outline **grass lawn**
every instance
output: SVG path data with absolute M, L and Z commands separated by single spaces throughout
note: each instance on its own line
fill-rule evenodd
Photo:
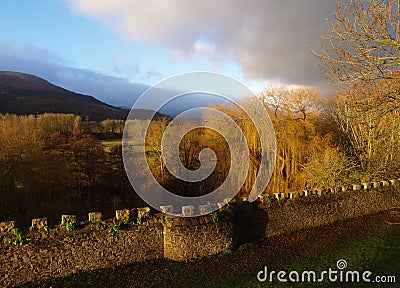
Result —
M 344 273 L 349 270 L 362 272 L 368 270 L 372 272 L 371 278 L 371 283 L 342 283 L 338 280 L 335 282 L 331 282 L 325 277 L 323 278 L 327 280 L 320 283 L 295 283 L 291 282 L 283 283 L 279 283 L 274 276 L 275 281 L 271 283 L 267 280 L 265 283 L 261 283 L 256 279 L 255 275 L 244 274 L 240 276 L 229 279 L 224 283 L 211 283 L 204 287 L 400 287 L 400 226 L 394 226 L 384 231 L 373 233 L 367 236 L 361 235 L 356 239 L 338 244 L 338 247 L 333 247 L 332 251 L 321 251 L 318 254 L 294 261 L 283 261 L 278 267 L 277 271 L 283 270 L 288 273 L 291 271 L 298 271 L 300 275 L 303 270 L 312 270 L 317 272 L 317 278 L 319 278 L 320 273 L 329 269 L 340 271 L 336 265 L 338 260 L 344 259 L 347 263 L 347 269 L 343 269 Z M 396 277 L 397 283 L 373 283 L 375 276 L 388 276 L 392 275 Z
M 122 145 L 122 139 L 106 139 L 108 140 L 103 140 L 101 141 L 102 145 L 106 146 L 105 147 L 105 151 L 108 152 L 110 151 L 112 147 L 119 145 Z
M 222 254 L 183 262 L 178 262 L 167 260 L 158 260 L 121 267 L 101 270 L 69 276 L 64 278 L 50 280 L 25 287 L 155 287 L 400 287 L 400 225 L 387 225 L 388 220 L 399 221 L 399 216 L 387 211 L 376 214 L 343 221 L 322 227 L 309 229 L 282 236 L 265 239 L 255 243 L 242 245 L 239 249 Z M 339 259 L 345 259 L 348 265 L 347 270 L 363 271 L 368 270 L 373 273 L 370 279 L 374 279 L 376 275 L 392 275 L 396 276 L 397 283 L 369 283 L 349 284 L 336 282 L 308 283 L 280 283 L 276 281 L 260 283 L 256 278 L 257 272 L 267 265 L 269 271 L 298 271 L 300 275 L 303 270 L 320 272 L 328 269 L 337 270 L 336 264 Z

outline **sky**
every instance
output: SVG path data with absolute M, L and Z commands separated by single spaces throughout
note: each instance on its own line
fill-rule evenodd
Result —
M 222 73 L 240 81 L 257 94 L 270 85 L 299 85 L 316 87 L 323 96 L 327 96 L 331 90 L 317 59 L 310 53 L 310 47 L 316 48 L 321 35 L 321 28 L 333 9 L 333 0 L 204 0 L 198 1 L 176 0 L 8 0 L 2 0 L 0 12 L 0 70 L 22 72 L 36 75 L 71 91 L 91 95 L 112 105 L 130 107 L 138 95 L 162 80 L 177 74 L 195 71 L 209 71 Z

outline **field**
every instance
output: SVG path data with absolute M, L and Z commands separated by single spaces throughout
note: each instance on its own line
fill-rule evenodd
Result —
M 328 226 L 304 230 L 289 235 L 270 238 L 251 244 L 245 244 L 235 251 L 228 251 L 224 254 L 181 262 L 166 260 L 160 260 L 127 266 L 90 272 L 52 280 L 25 287 L 171 287 L 342 287 L 399 287 L 394 283 L 367 283 L 359 284 L 322 282 L 324 283 L 300 283 L 258 282 L 256 275 L 266 264 L 269 271 L 297 271 L 314 270 L 318 272 L 330 269 L 337 270 L 336 264 L 338 260 L 343 259 L 347 261 L 349 270 L 363 271 L 368 270 L 373 272 L 371 279 L 377 275 L 395 275 L 398 283 L 400 276 L 400 225 L 389 225 L 387 221 L 399 221 L 398 216 L 394 216 L 392 210 L 380 213 L 339 222 Z
M 105 151 L 108 152 L 110 151 L 112 147 L 119 145 L 122 145 L 122 139 L 106 139 L 108 140 L 103 140 L 102 139 L 101 144 L 105 146 Z

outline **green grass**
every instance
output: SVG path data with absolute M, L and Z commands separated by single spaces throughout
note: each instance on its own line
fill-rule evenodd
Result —
M 361 272 L 367 270 L 373 273 L 370 277 L 371 281 L 376 276 L 384 276 L 395 275 L 397 283 L 345 283 L 324 281 L 321 283 L 295 283 L 289 282 L 285 283 L 281 283 L 277 281 L 261 283 L 256 279 L 256 275 L 243 274 L 227 279 L 224 283 L 218 282 L 207 283 L 209 284 L 203 287 L 218 287 L 222 288 L 235 287 L 331 287 L 399 287 L 400 279 L 400 226 L 398 225 L 390 228 L 383 232 L 376 233 L 366 236 L 361 236 L 354 241 L 341 243 L 340 247 L 338 247 L 327 253 L 321 252 L 321 254 L 291 262 L 287 262 L 283 261 L 282 265 L 276 272 L 282 270 L 287 272 L 294 271 L 301 272 L 307 270 L 312 270 L 317 272 L 317 274 L 329 269 L 340 271 L 336 266 L 338 260 L 343 259 L 347 261 L 348 267 L 344 271 L 357 271 Z
M 122 139 L 108 139 L 106 140 L 102 140 L 100 141 L 103 146 L 104 146 L 106 151 L 108 151 L 112 148 L 118 145 L 122 145 Z M 134 151 L 141 151 L 142 148 L 143 150 L 143 145 L 139 143 L 134 142 L 130 144 Z M 128 140 L 126 143 L 130 143 Z
M 328 282 L 318 283 L 280 283 L 276 281 L 271 283 L 268 281 L 261 283 L 256 280 L 257 270 L 251 269 L 242 269 L 246 259 L 257 261 L 257 252 L 254 244 L 247 244 L 230 253 L 207 257 L 201 259 L 178 262 L 167 260 L 158 260 L 135 264 L 125 267 L 105 269 L 74 275 L 63 278 L 51 280 L 25 287 L 153 287 L 168 287 L 172 285 L 178 287 L 303 287 L 398 287 L 400 279 L 400 225 L 394 225 L 368 235 L 361 235 L 351 240 L 344 240 L 328 251 L 317 251 L 315 255 L 310 255 L 296 260 L 282 259 L 274 265 L 273 270 L 296 271 L 313 270 L 317 273 L 331 268 L 337 270 L 336 263 L 339 259 L 345 259 L 348 264 L 348 270 L 364 271 L 369 270 L 375 275 L 396 275 L 398 284 L 389 284 L 363 283 L 359 284 L 333 283 Z M 257 265 L 268 265 L 268 259 L 263 258 Z M 215 270 L 208 280 L 208 273 L 210 273 L 209 266 L 215 266 Z M 231 272 L 227 273 L 227 270 L 235 268 Z M 312 242 L 305 245 L 313 245 Z
M 102 140 L 101 142 L 104 147 L 105 145 L 105 151 L 108 152 L 110 151 L 112 147 L 119 145 L 122 145 L 122 139 L 109 139 L 105 140 Z

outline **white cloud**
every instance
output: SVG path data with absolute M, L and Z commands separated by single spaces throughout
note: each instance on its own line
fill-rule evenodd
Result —
M 215 0 L 188 1 L 184 0 L 150 0 L 146 1 L 138 0 L 65 0 L 74 11 L 100 21 L 129 40 L 156 43 L 169 48 L 172 56 L 176 59 L 184 58 L 194 53 L 206 53 L 223 55 L 234 58 L 249 78 L 258 79 L 278 79 L 287 83 L 313 85 L 326 85 L 316 59 L 309 52 L 308 45 L 316 45 L 320 32 L 320 27 L 328 16 L 332 5 L 332 1 L 310 0 L 251 0 L 247 1 Z
M 200 40 L 197 40 L 193 45 L 193 49 L 196 54 L 209 53 L 214 53 L 215 49 L 215 46 Z

